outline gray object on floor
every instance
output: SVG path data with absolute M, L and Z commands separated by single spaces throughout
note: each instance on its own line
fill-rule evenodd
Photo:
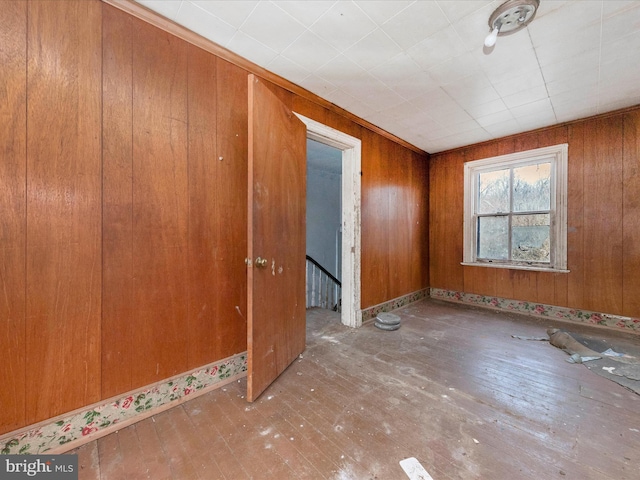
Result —
M 384 330 L 389 331 L 397 330 L 400 326 L 400 317 L 394 314 L 386 312 L 382 312 L 376 316 L 374 324 L 377 328 Z
M 377 322 L 382 324 L 393 325 L 400 324 L 400 317 L 397 315 L 390 313 L 386 312 L 382 312 L 377 315 L 376 320 Z
M 392 331 L 396 330 L 400 328 L 400 324 L 391 325 L 387 324 L 383 324 L 376 321 L 374 324 L 377 328 L 382 329 L 380 330 Z

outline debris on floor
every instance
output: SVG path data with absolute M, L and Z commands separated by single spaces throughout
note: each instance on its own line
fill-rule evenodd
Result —
M 539 341 L 549 341 L 549 338 L 540 336 L 541 337 L 531 336 L 511 335 L 513 339 L 514 338 L 522 340 Z
M 603 358 L 599 353 L 589 348 L 576 340 L 569 334 L 558 329 L 551 329 L 550 327 L 547 331 L 551 345 L 561 349 L 570 355 L 570 363 L 582 363 L 585 361 L 590 361 Z
M 416 458 L 410 457 L 399 462 L 401 467 L 407 475 L 410 480 L 434 480 L 431 476 L 424 468 Z
M 578 334 L 565 332 L 554 328 L 547 329 L 549 343 L 554 346 L 566 352 L 569 356 L 567 362 L 571 363 L 584 364 L 589 370 L 613 381 L 635 392 L 640 395 L 640 346 L 635 342 L 625 342 L 621 340 L 619 344 L 613 345 L 608 341 L 595 337 L 586 336 Z M 525 340 L 540 340 L 540 337 L 529 337 L 512 335 L 513 338 Z

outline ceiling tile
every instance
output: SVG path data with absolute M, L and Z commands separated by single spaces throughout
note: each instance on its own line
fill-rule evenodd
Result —
M 428 90 L 418 97 L 414 98 L 412 101 L 421 108 L 431 113 L 436 109 L 453 105 L 455 105 L 453 99 L 440 87 Z
M 567 3 L 563 8 L 554 10 L 545 15 L 537 16 L 527 28 L 530 33 L 534 46 L 538 47 L 543 45 L 564 46 L 563 41 L 574 40 L 590 41 L 592 29 L 596 29 L 598 34 L 595 38 L 599 41 L 599 31 L 601 25 L 602 11 L 602 0 L 596 1 L 575 1 Z M 544 1 L 540 3 L 551 3 Z
M 176 21 L 183 25 L 192 31 L 210 39 L 221 46 L 226 46 L 238 30 L 219 18 L 204 10 L 194 3 L 185 2 L 177 14 Z M 210 35 L 213 30 L 214 34 Z
M 538 59 L 526 31 L 522 31 L 503 38 L 499 38 L 495 46 L 492 50 L 486 52 L 481 48 L 474 50 L 474 57 L 487 76 L 493 83 L 497 83 L 521 76 L 525 72 L 530 72 L 539 68 Z
M 172 20 L 175 20 L 177 14 L 183 2 L 182 0 L 137 0 L 137 2 L 146 7 L 161 14 L 161 15 Z
M 307 0 L 303 2 L 299 2 L 286 0 L 284 1 L 274 1 L 273 3 L 286 12 L 302 24 L 309 28 L 312 25 L 325 13 L 333 6 L 334 2 L 323 0 Z M 227 2 L 233 5 L 237 2 Z
M 544 86 L 545 80 L 538 69 L 534 69 L 532 70 L 522 71 L 520 75 L 503 80 L 494 81 L 493 86 L 498 94 L 502 97 L 508 97 L 537 87 Z
M 542 117 L 549 115 L 553 115 L 553 108 L 549 98 L 542 98 L 542 99 L 517 106 L 509 109 L 515 118 L 519 121 L 521 117 L 525 117 L 535 115 Z
M 614 90 L 617 85 L 627 83 L 629 84 L 640 85 L 640 63 L 637 56 L 630 55 L 625 58 L 617 58 L 611 61 L 603 62 L 600 71 L 599 83 L 601 88 Z
M 305 31 L 305 27 L 299 22 L 271 2 L 259 2 L 240 28 L 240 31 L 277 52 L 281 51 L 287 47 L 301 35 Z
M 566 112 L 574 109 L 572 107 L 579 105 L 596 107 L 598 102 L 598 91 L 597 84 L 592 84 L 592 85 L 576 88 L 551 96 L 550 98 L 555 112 Z
M 456 132 L 440 125 L 432 119 L 431 119 L 425 123 L 425 127 L 417 130 L 412 130 L 416 136 L 431 139 L 436 139 L 440 138 L 449 137 Z
M 457 57 L 467 52 L 466 47 L 453 27 L 449 26 L 439 31 L 415 45 L 408 50 L 408 54 L 424 69 L 428 69 L 444 62 L 452 58 Z
M 418 65 L 414 62 L 412 58 L 402 53 L 385 62 L 380 62 L 376 67 L 371 69 L 369 73 L 383 82 L 390 87 L 396 89 L 404 85 L 407 78 L 411 78 L 417 75 L 424 73 Z M 422 76 L 422 80 L 429 76 L 425 73 L 426 76 Z M 422 84 L 423 88 L 426 84 Z
M 312 74 L 305 78 L 302 84 L 306 89 L 315 94 L 323 98 L 328 99 L 328 96 L 332 94 L 338 90 L 338 87 L 330 82 L 314 74 Z
M 342 90 L 336 89 L 330 93 L 326 94 L 325 98 L 335 104 L 348 111 L 361 111 L 364 118 L 375 113 L 374 109 L 352 96 Z
M 460 144 L 460 140 L 465 139 L 462 141 L 470 141 L 470 144 L 483 142 L 492 139 L 492 137 L 487 131 L 482 128 L 477 128 L 472 130 L 466 131 L 463 133 L 458 133 L 443 139 L 447 141 L 449 146 L 446 148 L 453 148 L 451 147 Z
M 184 3 L 191 3 L 219 18 L 228 24 L 238 29 L 247 19 L 259 2 L 255 0 L 250 1 L 240 0 L 234 2 L 193 0 L 193 1 Z M 215 32 L 215 26 L 212 26 L 212 32 Z
M 139 0 L 141 4 L 281 76 L 360 117 L 429 152 L 468 145 L 473 142 L 587 116 L 640 103 L 640 1 L 604 0 L 543 0 L 533 22 L 523 31 L 499 38 L 494 49 L 483 48 L 490 14 L 505 0 L 331 1 L 292 0 L 218 1 Z
M 434 2 L 420 1 L 416 1 L 383 24 L 382 29 L 395 41 L 404 49 L 408 49 L 449 25 L 448 20 L 438 5 Z
M 595 49 L 583 52 L 568 59 L 543 66 L 540 70 L 546 82 L 551 82 L 560 81 L 576 74 L 580 74 L 592 76 L 598 72 L 600 59 L 600 49 Z
M 426 72 L 421 71 L 412 75 L 407 75 L 400 78 L 393 79 L 391 78 L 387 79 L 383 76 L 376 75 L 388 85 L 393 86 L 394 91 L 407 100 L 412 100 L 423 95 L 425 91 L 429 91 L 438 87 L 437 82 Z M 377 74 L 377 70 L 373 69 L 372 73 Z
M 636 1 L 630 2 L 619 2 L 607 1 L 605 4 L 605 15 L 602 24 L 602 43 L 605 44 L 622 39 L 634 33 L 637 33 L 640 28 L 640 2 Z M 611 10 L 614 5 L 624 5 L 626 8 L 620 8 L 613 11 Z
M 370 77 L 364 69 L 356 64 L 344 55 L 339 55 L 316 70 L 316 74 L 335 85 L 339 87 L 355 83 L 358 84 L 359 79 L 367 79 Z
M 556 117 L 558 122 L 567 122 L 592 116 L 600 113 L 595 105 L 583 104 L 574 104 L 568 105 L 568 104 L 556 109 Z
M 367 14 L 377 25 L 381 25 L 393 17 L 413 3 L 414 3 L 414 0 L 376 1 L 366 0 L 364 1 L 355 1 L 355 4 Z
M 338 56 L 339 52 L 335 48 L 312 32 L 306 30 L 295 42 L 290 45 L 282 52 L 282 56 L 297 63 L 312 72 L 313 72 Z M 314 51 L 313 55 L 309 55 L 309 51 Z
M 566 9 L 567 5 L 569 5 L 576 2 L 576 0 L 554 0 L 548 1 L 542 0 L 537 11 L 534 21 L 538 22 L 538 18 L 539 19 L 561 8 Z M 587 0 L 594 2 L 600 2 L 603 0 Z
M 537 102 L 548 100 L 548 93 L 545 84 L 537 87 L 533 87 L 508 96 L 502 97 L 503 100 L 509 109 L 514 109 Z
M 455 104 L 446 104 L 446 105 L 432 109 L 429 113 L 432 118 L 440 125 L 447 127 L 455 127 L 455 131 L 463 131 L 478 127 L 478 125 L 472 117 L 461 107 Z
M 225 46 L 245 58 L 257 64 L 258 65 L 265 66 L 277 56 L 277 52 L 259 42 L 255 39 L 246 35 L 242 32 L 238 31 Z
M 380 29 L 376 29 L 343 52 L 349 58 L 363 68 L 369 70 L 387 61 L 397 55 L 402 51 L 398 45 L 394 42 Z
M 600 51 L 599 27 L 594 27 L 591 32 L 564 38 L 557 43 L 549 43 L 536 47 L 535 51 L 540 65 L 543 69 L 547 65 L 561 62 L 569 61 L 573 58 L 588 51 Z M 561 49 L 558 45 L 562 45 Z
M 629 93 L 627 98 L 621 99 L 618 97 L 610 102 L 606 102 L 604 101 L 598 105 L 597 113 L 604 113 L 623 108 L 626 108 L 639 105 L 640 103 L 640 91 L 636 90 L 633 94 Z
M 464 54 L 454 58 L 428 69 L 428 71 L 435 81 L 442 85 L 446 85 L 451 83 L 470 74 L 476 74 L 480 68 L 474 57 L 470 54 Z
M 493 124 L 483 125 L 484 130 L 488 132 L 493 138 L 498 138 L 515 134 L 521 132 L 521 126 L 512 118 L 502 122 Z
M 344 51 L 366 36 L 377 28 L 376 24 L 359 8 L 352 2 L 342 1 L 336 3 L 310 27 L 310 30 L 331 44 L 341 52 Z
M 359 87 L 356 85 L 352 85 L 348 88 L 344 88 L 347 92 L 351 91 L 354 96 L 362 101 L 376 111 L 381 111 L 396 106 L 405 102 L 405 99 L 396 93 L 381 82 L 373 78 L 372 78 L 365 88 Z
M 498 99 L 482 104 L 464 107 L 465 109 L 472 117 L 477 119 L 478 123 L 482 125 L 481 120 L 486 124 L 489 122 L 493 122 L 496 118 L 501 119 L 500 115 L 507 116 L 511 116 L 510 112 L 502 99 Z
M 524 115 L 520 115 L 516 117 L 516 121 L 523 131 L 526 131 L 544 127 L 550 125 L 557 123 L 555 112 L 550 108 L 545 107 L 539 111 Z
M 503 124 L 507 122 L 511 122 L 515 123 L 515 119 L 512 113 L 508 110 L 504 110 L 481 116 L 477 116 L 477 121 L 480 126 L 486 129 L 486 127 L 498 124 Z
M 467 49 L 481 52 L 483 48 L 484 39 L 490 32 L 488 24 L 488 20 L 493 12 L 503 1 L 495 1 L 490 3 L 484 2 L 485 5 L 465 16 L 456 18 L 449 17 L 453 27 L 461 39 Z M 441 1 L 438 5 L 453 4 L 462 4 L 460 8 L 464 8 L 468 2 L 455 2 Z
M 634 64 L 640 60 L 640 28 L 636 32 L 614 41 L 602 45 L 600 56 L 602 62 L 606 63 L 617 60 L 631 60 Z
M 466 109 L 473 106 L 478 105 L 485 104 L 492 101 L 500 99 L 499 95 L 483 74 L 479 73 L 455 81 L 443 86 L 443 89 L 460 105 Z
M 454 23 L 474 12 L 484 9 L 491 9 L 492 12 L 496 7 L 496 6 L 504 2 L 497 2 L 494 0 L 473 0 L 463 1 L 437 0 L 438 5 L 451 23 Z M 485 25 L 488 21 L 488 14 L 485 21 Z
M 386 118 L 387 117 L 400 124 L 405 124 L 408 118 L 414 118 L 419 117 L 425 113 L 422 110 L 416 107 L 413 103 L 409 102 L 404 102 L 386 109 L 382 112 Z
M 267 64 L 267 69 L 272 72 L 285 78 L 294 83 L 299 85 L 303 80 L 309 76 L 310 72 L 298 64 L 280 55 Z
M 571 76 L 565 77 L 561 80 L 548 83 L 546 88 L 550 96 L 555 96 L 565 92 L 580 88 L 584 88 L 598 85 L 598 79 L 597 75 L 584 75 L 581 71 L 576 74 Z

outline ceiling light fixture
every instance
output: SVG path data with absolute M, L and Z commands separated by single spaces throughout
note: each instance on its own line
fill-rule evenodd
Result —
M 490 17 L 488 23 L 491 31 L 485 40 L 484 45 L 489 48 L 494 46 L 498 36 L 509 35 L 527 26 L 533 19 L 539 5 L 539 0 L 508 0 L 494 11 Z

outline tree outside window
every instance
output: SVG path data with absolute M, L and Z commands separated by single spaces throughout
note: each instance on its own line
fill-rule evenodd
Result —
M 465 255 L 463 263 L 496 267 L 566 270 L 566 168 L 567 144 L 465 163 Z

